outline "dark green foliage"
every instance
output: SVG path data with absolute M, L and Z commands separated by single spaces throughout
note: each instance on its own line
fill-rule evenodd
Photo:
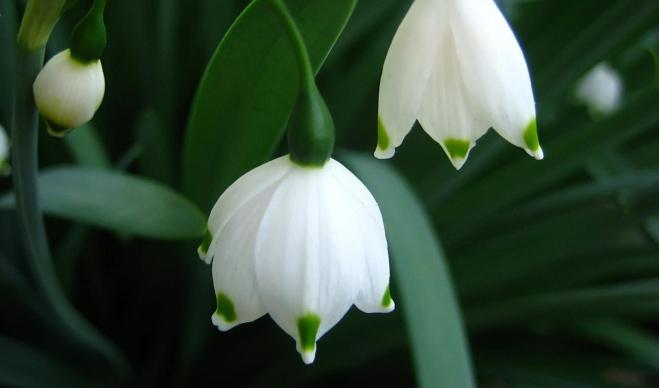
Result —
M 480 140 L 462 170 L 456 173 L 439 145 L 415 127 L 390 163 L 370 157 L 378 142 L 377 95 L 381 69 L 390 41 L 411 0 L 286 0 L 304 35 L 323 95 L 336 125 L 339 158 L 358 174 L 381 204 L 387 230 L 392 264 L 391 296 L 397 309 L 390 315 L 368 315 L 354 311 L 318 342 L 317 361 L 309 367 L 302 366 L 291 339 L 266 317 L 223 334 L 212 328 L 210 317 L 217 307 L 209 267 L 197 259 L 196 248 L 204 239 L 206 213 L 223 190 L 244 172 L 289 149 L 282 138 L 298 91 L 295 57 L 276 17 L 263 3 L 244 0 L 111 0 L 105 15 L 109 43 L 102 60 L 107 82 L 107 96 L 92 125 L 77 130 L 66 140 L 49 139 L 41 128 L 39 164 L 47 231 L 57 274 L 74 306 L 118 348 L 130 365 L 129 375 L 119 376 L 75 331 L 54 321 L 24 259 L 26 255 L 9 196 L 0 212 L 0 386 L 101 386 L 346 387 L 383 386 L 463 387 L 476 382 L 483 387 L 659 387 L 659 38 L 659 3 L 655 0 L 499 0 L 526 52 L 538 102 L 537 128 L 546 159 L 536 162 L 492 133 Z M 592 117 L 573 97 L 576 81 L 600 61 L 607 61 L 621 73 L 626 85 L 621 110 L 609 116 Z M 10 128 L 15 36 L 24 1 L 0 1 L 0 124 Z M 89 9 L 90 1 L 67 1 L 67 11 L 53 36 L 47 57 L 64 48 L 74 26 Z M 0 178 L 2 193 L 11 193 L 11 181 Z

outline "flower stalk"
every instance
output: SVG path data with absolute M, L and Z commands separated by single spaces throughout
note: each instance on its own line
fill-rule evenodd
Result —
M 289 10 L 282 0 L 269 0 L 271 4 L 282 22 L 294 50 L 300 74 L 300 91 L 295 108 L 291 115 L 287 135 L 291 159 L 302 166 L 321 167 L 330 159 L 333 151 L 335 139 L 335 131 L 332 117 L 326 104 L 317 87 L 313 69 L 309 55 L 301 33 Z
M 65 4 L 65 0 L 31 0 L 27 3 L 22 23 L 18 34 L 18 46 L 28 51 L 34 51 L 39 49 L 45 47 L 49 37 L 60 16 Z
M 14 102 L 12 122 L 12 151 L 13 179 L 17 213 L 27 255 L 28 266 L 33 276 L 37 288 L 55 317 L 54 321 L 75 343 L 102 355 L 114 366 L 118 373 L 125 374 L 127 367 L 118 350 L 78 313 L 68 301 L 56 277 L 47 238 L 38 192 L 38 115 L 33 96 L 32 85 L 44 62 L 45 45 L 64 5 L 64 1 L 42 0 L 29 0 L 18 35 L 15 79 Z

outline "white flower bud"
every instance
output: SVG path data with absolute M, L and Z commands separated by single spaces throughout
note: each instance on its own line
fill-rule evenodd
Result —
M 212 210 L 209 220 L 209 229 L 213 237 L 207 253 L 201 251 L 202 259 L 212 264 L 213 281 L 217 298 L 217 309 L 211 319 L 220 330 L 227 330 L 239 324 L 252 321 L 268 313 L 281 328 L 295 339 L 298 351 L 306 364 L 314 361 L 317 340 L 336 324 L 354 304 L 364 312 L 389 312 L 395 308 L 389 292 L 389 269 L 387 245 L 382 218 L 377 203 L 363 184 L 341 164 L 331 159 L 322 167 L 302 167 L 292 162 L 287 155 L 263 165 L 244 175 L 223 193 Z
M 492 127 L 509 142 L 524 149 L 538 160 L 543 158 L 537 135 L 535 104 L 529 73 L 523 53 L 511 29 L 493 0 L 416 0 L 397 31 L 385 61 L 380 87 L 379 110 L 379 140 L 375 155 L 380 158 L 391 158 L 417 119 L 428 134 L 440 144 L 457 169 L 461 168 L 478 139 Z
M 623 90 L 623 82 L 618 72 L 605 63 L 600 63 L 590 70 L 578 83 L 576 93 L 577 98 L 583 103 L 595 114 L 609 114 L 613 113 L 619 108 Z
M 102 66 L 100 60 L 96 60 L 88 62 L 82 62 L 72 57 L 68 49 L 56 55 L 48 61 L 34 82 L 33 89 L 36 105 L 40 113 L 55 132 L 64 132 L 69 129 L 81 126 L 91 120 L 103 100 L 105 89 L 105 81 Z

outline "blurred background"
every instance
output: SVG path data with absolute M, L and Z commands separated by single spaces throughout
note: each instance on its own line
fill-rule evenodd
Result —
M 431 260 L 450 271 L 452 279 L 417 279 L 455 289 L 479 387 L 658 387 L 659 379 L 659 2 L 655 0 L 507 0 L 498 2 L 526 52 L 538 104 L 538 126 L 546 160 L 537 163 L 491 132 L 480 140 L 462 171 L 455 172 L 440 147 L 416 127 L 391 162 L 382 162 L 411 196 L 412 205 L 425 210 L 421 224 L 432 233 L 417 240 L 408 233 L 413 250 L 395 252 L 392 293 L 399 307 L 390 315 L 367 315 L 353 310 L 320 343 L 316 364 L 307 368 L 301 363 L 292 340 L 267 317 L 220 334 L 209 322 L 214 305 L 210 269 L 196 257 L 197 240 L 164 241 L 47 215 L 47 229 L 57 275 L 71 303 L 117 348 L 126 364 L 114 369 L 55 321 L 33 284 L 13 207 L 3 202 L 0 218 L 0 385 L 32 387 L 115 386 L 164 387 L 172 386 L 291 387 L 434 386 L 423 365 L 446 366 L 452 349 L 440 349 L 447 337 L 462 334 L 443 330 L 440 323 L 423 338 L 440 345 L 431 354 L 418 349 L 414 340 L 418 324 L 433 328 L 432 322 L 419 322 L 402 306 L 407 302 L 442 314 L 441 298 L 408 287 L 400 299 L 398 269 Z M 207 63 L 227 29 L 249 2 L 244 0 L 110 0 L 107 7 L 108 46 L 103 61 L 107 85 L 105 99 L 93 122 L 62 140 L 41 133 L 40 167 L 81 165 L 139 175 L 182 192 L 184 138 L 194 96 Z M 318 75 L 319 86 L 335 118 L 339 158 L 354 159 L 371 153 L 376 143 L 377 92 L 382 64 L 392 38 L 411 2 L 398 0 L 361 0 Z M 10 131 L 16 33 L 24 1 L 0 0 L 0 124 Z M 604 113 L 576 97 L 577 85 L 587 72 L 604 61 L 621 77 L 620 105 Z M 47 50 L 47 58 L 67 47 L 68 34 L 89 5 L 81 0 L 71 5 L 54 32 Z M 385 210 L 389 238 L 417 225 L 390 222 Z M 362 177 L 382 204 L 387 191 L 377 191 L 378 176 Z M 0 178 L 2 193 L 11 191 L 11 177 Z M 430 241 L 432 254 L 426 258 L 422 245 Z M 275 153 L 286 152 L 283 143 Z

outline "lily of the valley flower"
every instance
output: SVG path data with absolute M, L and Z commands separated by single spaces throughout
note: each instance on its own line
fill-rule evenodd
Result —
M 225 331 L 239 324 L 252 321 L 268 313 L 281 328 L 295 339 L 298 351 L 306 364 L 314 361 L 317 340 L 336 324 L 354 303 L 363 312 L 389 312 L 395 308 L 389 292 L 389 270 L 387 244 L 379 207 L 366 187 L 341 164 L 332 159 L 320 167 L 302 167 L 284 156 L 258 167 L 242 177 L 225 191 L 214 206 L 209 219 L 209 229 L 213 240 L 200 249 L 200 255 L 207 263 L 211 262 L 217 305 L 211 320 L 219 329 Z
M 538 160 L 544 158 L 537 134 L 535 104 L 529 73 L 523 53 L 511 29 L 493 0 L 416 0 L 397 31 L 385 61 L 380 88 L 378 145 L 374 155 L 379 158 L 391 158 L 417 119 L 428 134 L 441 145 L 456 168 L 461 168 L 478 139 L 492 127 L 509 142 L 523 149 Z
M 619 108 L 623 90 L 623 82 L 618 72 L 605 63 L 600 63 L 592 69 L 582 78 L 578 84 L 576 94 L 577 98 L 589 108 L 592 113 L 597 114 L 610 114 L 614 112 Z
M 41 114 L 55 133 L 62 133 L 69 129 L 81 126 L 91 119 L 100 106 L 104 96 L 105 88 L 105 80 L 101 63 L 98 59 L 87 62 L 81 61 L 71 56 L 71 51 L 67 49 L 59 53 L 49 60 L 37 77 L 33 86 L 35 102 Z

